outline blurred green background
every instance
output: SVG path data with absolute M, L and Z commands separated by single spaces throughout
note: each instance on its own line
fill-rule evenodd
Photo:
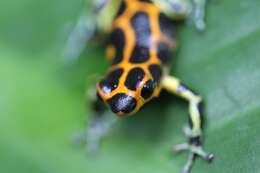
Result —
M 79 14 L 83 4 L 80 0 L 47 0 L 43 1 L 29 0 L 0 1 L 0 173 L 75 173 L 117 173 L 121 172 L 130 173 L 178 173 L 187 158 L 185 154 L 178 156 L 170 154 L 171 145 L 185 140 L 181 127 L 187 122 L 187 104 L 178 98 L 165 95 L 158 101 L 147 107 L 136 116 L 132 118 L 125 119 L 117 126 L 113 130 L 103 143 L 100 154 L 95 158 L 87 156 L 83 147 L 73 145 L 71 139 L 74 134 L 83 130 L 90 112 L 85 107 L 85 89 L 96 83 L 93 75 L 103 75 L 107 65 L 104 59 L 104 50 L 102 46 L 94 47 L 86 49 L 78 63 L 71 65 L 65 65 L 61 63 L 60 53 L 69 32 Z M 173 67 L 172 72 L 204 97 L 205 103 L 204 111 L 207 122 L 205 147 L 216 155 L 215 161 L 210 165 L 201 160 L 197 160 L 192 173 L 260 173 L 260 79 L 260 21 L 259 0 L 214 0 L 207 8 L 207 19 L 208 27 L 206 32 L 202 34 L 187 26 L 179 26 L 179 33 L 180 47 L 177 57 L 172 63 Z

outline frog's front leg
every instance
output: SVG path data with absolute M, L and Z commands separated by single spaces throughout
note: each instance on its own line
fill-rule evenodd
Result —
M 185 133 L 189 138 L 189 142 L 187 143 L 177 145 L 174 147 L 174 151 L 183 151 L 188 150 L 190 154 L 189 155 L 188 160 L 186 164 L 183 169 L 182 173 L 188 173 L 190 170 L 192 166 L 193 162 L 197 156 L 202 158 L 208 161 L 212 161 L 214 157 L 213 154 L 210 154 L 205 151 L 204 150 L 202 146 L 202 120 L 200 108 L 201 102 L 202 100 L 200 96 L 196 94 L 191 90 L 183 84 L 176 78 L 168 76 L 163 79 L 162 84 L 163 82 L 163 87 L 168 91 L 177 95 L 183 98 L 188 101 L 189 101 L 189 113 L 190 127 L 186 128 Z
M 112 128 L 112 127 L 116 122 L 118 118 L 110 111 L 108 110 L 101 99 L 95 94 L 93 95 L 94 92 L 89 94 L 93 96 L 91 96 L 91 104 L 92 112 L 93 116 L 90 119 L 87 127 L 86 138 L 86 143 L 87 151 L 91 153 L 95 153 L 99 150 L 101 141 L 104 137 Z
M 197 29 L 201 31 L 205 29 L 206 28 L 205 19 L 205 12 L 206 0 L 153 0 L 157 6 L 161 9 L 161 11 L 165 13 L 166 15 L 175 20 L 178 19 L 185 19 L 187 18 L 190 23 L 194 24 Z

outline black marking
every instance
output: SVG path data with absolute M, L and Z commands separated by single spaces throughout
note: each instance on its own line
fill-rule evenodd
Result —
M 183 92 L 188 91 L 192 92 L 195 96 L 199 96 L 199 94 L 193 90 L 188 87 L 188 86 L 181 82 L 180 83 L 178 89 L 178 91 Z
M 101 89 L 105 94 L 109 94 L 110 93 L 115 89 L 117 88 L 119 81 L 120 78 L 123 73 L 123 69 L 119 68 L 121 69 L 117 69 L 109 73 L 99 84 Z
M 203 112 L 204 102 L 199 102 L 197 106 L 200 114 L 201 128 L 202 129 L 204 129 L 205 125 L 205 117 L 202 115 L 204 115 Z
M 171 52 L 169 46 L 165 43 L 159 42 L 157 46 L 157 55 L 159 59 L 160 59 L 163 64 L 164 64 L 168 63 L 171 58 Z
M 153 64 L 149 66 L 149 70 L 152 76 L 154 81 L 156 84 L 157 85 L 159 85 L 161 80 L 162 72 L 162 70 L 160 66 L 156 64 Z
M 172 20 L 165 15 L 166 14 L 160 13 L 159 18 L 159 23 L 162 34 L 163 33 L 169 37 L 173 39 L 174 38 L 176 37 L 176 33 L 174 25 Z
M 132 112 L 135 108 L 137 104 L 137 102 L 134 98 L 123 93 L 118 93 L 120 94 L 117 94 L 110 99 L 107 100 L 107 101 L 110 106 L 111 110 L 115 113 L 123 112 L 124 113 L 128 113 Z
M 144 12 L 138 12 L 132 17 L 131 22 L 131 24 L 133 28 L 135 33 L 136 43 L 139 46 L 146 47 L 150 47 L 151 31 L 151 27 L 149 19 L 149 16 Z
M 149 48 L 137 45 L 136 45 L 133 50 L 132 54 L 130 58 L 130 62 L 133 63 L 143 63 L 149 60 Z
M 155 83 L 151 80 L 148 80 L 145 84 L 141 92 L 141 96 L 145 99 L 147 99 L 151 97 L 153 93 L 155 87 Z
M 152 3 L 151 0 L 138 0 L 141 2 Z
M 117 17 L 123 14 L 126 8 L 126 4 L 124 0 L 122 0 L 119 7 L 118 12 L 117 10 L 116 17 Z
M 110 37 L 110 43 L 115 46 L 116 52 L 116 54 L 113 60 L 112 64 L 117 64 L 122 61 L 123 57 L 123 53 L 125 45 L 125 36 L 123 30 L 119 28 L 117 28 L 113 30 Z
M 201 146 L 202 145 L 202 141 L 200 136 L 195 136 L 197 137 L 192 137 L 189 139 L 189 143 L 194 145 L 197 146 Z
M 125 85 L 128 89 L 132 90 L 136 90 L 138 87 L 141 81 L 143 80 L 144 76 L 144 71 L 140 68 L 134 68 L 130 70 L 126 78 Z

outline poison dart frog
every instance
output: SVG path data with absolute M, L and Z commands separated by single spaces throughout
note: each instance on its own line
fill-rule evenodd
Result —
M 99 1 L 94 1 L 95 7 L 92 18 L 97 20 L 97 29 L 109 33 L 109 39 L 107 47 L 107 58 L 112 62 L 108 72 L 96 85 L 96 95 L 93 99 L 93 105 L 94 115 L 88 128 L 87 137 L 88 144 L 93 150 L 98 147 L 101 139 L 114 121 L 110 121 L 106 116 L 109 109 L 119 117 L 124 117 L 135 114 L 148 102 L 157 98 L 160 94 L 161 90 L 165 90 L 182 98 L 189 102 L 189 128 L 186 128 L 185 133 L 188 137 L 188 143 L 180 144 L 174 147 L 174 151 L 182 151 L 187 150 L 189 153 L 188 159 L 181 173 L 188 173 L 192 166 L 193 162 L 196 158 L 200 157 L 210 162 L 215 157 L 203 149 L 202 140 L 202 117 L 200 107 L 202 99 L 201 96 L 194 92 L 177 78 L 169 74 L 170 65 L 172 60 L 172 54 L 176 49 L 176 32 L 175 21 L 181 20 L 188 18 L 195 26 L 199 30 L 205 30 L 204 14 L 205 0 L 109 0 L 101 0 Z M 113 9 L 116 13 L 112 13 Z

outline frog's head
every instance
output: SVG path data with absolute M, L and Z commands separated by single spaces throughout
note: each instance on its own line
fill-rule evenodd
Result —
M 133 67 L 128 69 L 116 68 L 110 71 L 96 86 L 98 94 L 101 98 L 110 108 L 113 112 L 120 116 L 130 115 L 135 113 L 149 101 L 153 98 L 159 95 L 160 89 L 161 69 L 159 65 L 149 65 L 148 69 L 140 67 Z

